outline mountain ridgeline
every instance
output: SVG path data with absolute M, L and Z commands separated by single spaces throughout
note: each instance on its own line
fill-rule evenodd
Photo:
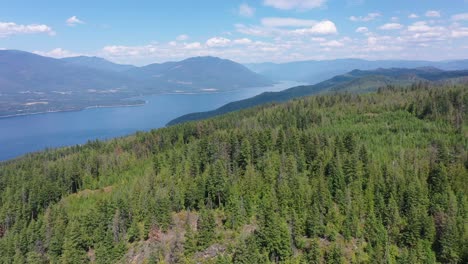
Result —
M 202 92 L 223 91 L 253 87 L 269 86 L 274 83 L 266 78 L 249 70 L 245 67 L 232 61 L 211 57 L 199 57 L 187 59 L 179 62 L 170 62 L 159 64 L 152 64 L 142 67 L 116 64 L 101 58 L 93 57 L 78 57 L 59 59 L 49 58 L 26 52 L 10 50 L 0 50 L 0 116 L 52 111 L 79 110 L 87 107 L 98 106 L 133 105 L 144 103 L 140 100 L 129 99 L 137 96 L 164 93 Z
M 61 60 L 66 62 L 66 64 L 71 65 L 86 67 L 93 69 L 100 70 L 115 72 L 123 72 L 137 67 L 132 65 L 126 64 L 120 64 L 114 63 L 102 58 L 97 57 L 81 56 L 73 57 L 62 58 Z
M 340 75 L 314 85 L 310 85 L 294 87 L 280 92 L 266 92 L 251 98 L 229 103 L 217 109 L 211 111 L 188 114 L 177 118 L 169 122 L 168 125 L 172 125 L 184 122 L 204 119 L 262 104 L 287 101 L 299 97 L 322 93 L 344 92 L 361 93 L 375 91 L 379 88 L 389 85 L 402 86 L 407 86 L 414 85 L 419 82 L 456 82 L 468 80 L 468 70 L 452 71 L 445 71 L 430 67 L 410 69 L 397 68 L 369 70 L 368 71 L 358 70 L 354 70 L 346 74 Z
M 198 122 L 192 122 L 103 142 L 94 141 L 84 145 L 40 152 L 0 164 L 0 263 L 370 263 L 468 263 L 468 257 L 468 114 L 468 84 L 446 83 L 420 83 L 409 87 L 388 86 L 367 94 L 351 93 L 322 94 L 274 105 L 265 105 Z M 349 76 L 360 76 L 363 72 L 354 72 Z
M 399 60 L 378 60 L 374 61 L 359 59 L 339 59 L 335 60 L 311 61 L 303 61 L 284 63 L 262 63 L 246 64 L 247 67 L 253 71 L 261 74 L 275 80 L 292 80 L 314 84 L 326 80 L 335 76 L 347 73 L 355 69 L 366 70 L 373 70 L 379 68 L 410 68 L 433 67 L 449 71 L 460 70 L 464 70 L 468 69 L 468 60 L 440 61 L 421 61 Z

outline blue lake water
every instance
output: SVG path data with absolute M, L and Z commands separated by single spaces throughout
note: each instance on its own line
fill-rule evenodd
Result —
M 88 109 L 82 111 L 49 113 L 5 118 L 0 118 L 0 160 L 7 160 L 30 152 L 42 150 L 48 148 L 81 144 L 94 139 L 107 139 L 130 134 L 139 131 L 145 131 L 155 128 L 163 127 L 172 119 L 188 113 L 212 110 L 230 102 L 251 97 L 266 91 L 280 91 L 303 83 L 293 82 L 282 82 L 271 87 L 248 88 L 235 91 L 219 93 L 187 94 L 165 94 L 142 97 L 147 102 L 144 106 Z

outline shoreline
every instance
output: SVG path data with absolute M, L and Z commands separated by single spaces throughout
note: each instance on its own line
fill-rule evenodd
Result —
M 0 119 L 19 117 L 23 116 L 45 114 L 50 113 L 73 112 L 77 112 L 82 111 L 87 109 L 100 108 L 105 108 L 128 107 L 137 107 L 146 105 L 149 102 L 146 100 L 141 100 L 141 97 L 159 95 L 197 95 L 210 94 L 229 93 L 234 92 L 245 89 L 254 88 L 261 88 L 259 87 L 248 87 L 244 88 L 239 88 L 227 90 L 214 90 L 194 92 L 180 92 L 168 91 L 159 93 L 144 95 L 133 96 L 128 98 L 124 98 L 123 100 L 139 100 L 144 101 L 144 103 L 138 104 L 109 105 L 109 106 L 104 105 L 100 106 L 87 106 L 82 108 L 63 110 L 46 111 L 29 113 L 25 113 L 5 115 L 0 116 Z M 270 86 L 260 86 L 263 87 L 274 87 L 291 81 L 284 81 L 279 81 Z M 296 85 L 290 86 L 292 87 Z
M 83 111 L 89 109 L 109 108 L 128 107 L 138 107 L 143 106 L 147 104 L 147 101 L 143 102 L 145 103 L 137 104 L 112 105 L 106 106 L 107 105 L 88 106 L 83 108 L 75 109 L 62 110 L 46 111 L 41 112 L 25 113 L 8 115 L 0 116 L 0 119 L 12 118 L 16 117 L 32 115 L 46 114 L 50 113 L 75 112 Z
M 45 111 L 39 112 L 25 113 L 6 115 L 0 116 L 0 119 L 12 118 L 31 115 L 35 115 L 51 113 L 71 112 L 75 112 L 82 111 L 88 109 L 108 108 L 127 107 L 137 107 L 147 105 L 148 101 L 144 99 L 144 103 L 136 104 L 111 105 L 107 106 L 108 105 L 87 106 L 82 108 L 63 110 Z M 211 94 L 237 91 L 235 90 L 230 90 L 226 91 L 209 91 L 197 93 L 183 92 L 180 93 L 176 92 L 167 92 L 158 94 L 146 95 L 137 96 L 125 98 L 125 100 L 137 99 L 143 101 L 143 100 L 139 99 L 143 96 L 164 95 L 166 94 L 171 95 L 188 95 L 207 94 Z

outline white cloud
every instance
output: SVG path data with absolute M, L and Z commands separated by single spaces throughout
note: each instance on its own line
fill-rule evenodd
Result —
M 189 36 L 185 34 L 180 34 L 182 35 L 177 36 L 176 40 L 179 41 L 184 41 L 189 39 Z
M 349 18 L 351 21 L 358 22 L 356 21 L 366 22 L 374 20 L 379 17 L 381 16 L 381 14 L 377 12 L 373 12 L 375 13 L 370 13 L 365 16 L 361 16 L 357 17 L 356 16 L 352 16 Z
M 399 21 L 399 17 L 393 16 L 395 17 L 391 17 L 391 21 L 395 22 Z
M 275 34 L 275 30 L 277 32 L 279 32 L 279 31 L 272 29 L 268 29 L 263 27 L 257 26 L 247 26 L 243 24 L 236 24 L 235 27 L 237 31 L 237 32 L 248 35 L 260 37 L 267 37 L 271 36 Z
M 215 37 L 211 38 L 206 41 L 206 45 L 209 47 L 225 47 L 231 43 L 231 40 L 226 38 L 220 37 Z
M 337 33 L 337 29 L 335 24 L 331 21 L 327 20 L 319 22 L 318 23 L 311 27 L 310 28 L 298 29 L 292 31 L 293 34 L 302 35 L 306 35 L 310 34 L 315 35 L 322 35 L 335 34 Z
M 78 24 L 84 24 L 84 21 L 83 21 L 79 19 L 75 16 L 73 16 L 71 17 L 66 20 L 67 25 L 70 26 L 74 26 Z
M 298 37 L 310 35 L 324 35 L 335 34 L 338 32 L 336 26 L 332 21 L 326 20 L 312 23 L 309 21 L 301 20 L 297 21 L 291 20 L 284 20 L 276 21 L 270 20 L 272 21 L 264 21 L 266 25 L 271 25 L 269 26 L 248 26 L 241 24 L 236 24 L 235 26 L 238 32 L 244 34 L 259 37 L 268 37 L 283 38 Z M 291 26 L 294 24 L 309 24 L 313 26 L 308 27 L 292 29 L 286 29 L 278 27 L 271 27 L 274 26 Z
M 331 41 L 320 43 L 320 46 L 324 47 L 333 48 L 339 47 L 343 47 L 345 45 L 341 42 L 336 40 L 333 40 Z
M 279 9 L 288 10 L 295 9 L 304 10 L 316 8 L 323 6 L 326 2 L 326 0 L 264 0 L 264 5 L 273 7 Z
M 37 24 L 21 25 L 11 22 L 0 22 L 0 38 L 7 37 L 14 35 L 27 34 L 31 34 L 44 33 L 53 36 L 56 34 L 52 29 L 52 28 L 46 25 L 42 24 Z
M 447 40 L 450 36 L 450 30 L 443 26 L 428 22 L 424 21 L 420 21 L 412 24 L 408 26 L 406 30 L 402 32 L 402 36 L 400 36 L 401 41 L 411 44 L 416 44 L 418 45 L 422 43 L 431 44 L 431 45 L 437 42 L 442 42 Z
M 201 49 L 202 47 L 201 43 L 199 42 L 191 42 L 193 43 L 189 43 L 185 44 L 185 48 L 188 49 Z
M 367 33 L 369 31 L 367 27 L 358 27 L 355 31 L 355 32 L 360 33 Z
M 468 13 L 459 13 L 461 14 L 456 14 L 452 16 L 452 20 L 459 21 L 464 20 L 468 20 Z
M 176 41 L 174 46 L 167 42 L 136 46 L 108 46 L 103 48 L 101 52 L 102 56 L 114 61 L 137 64 L 183 59 L 189 57 L 211 55 L 235 60 L 243 63 L 268 61 L 281 62 L 296 60 L 321 59 L 329 59 L 351 57 L 373 59 L 428 59 L 433 60 L 450 59 L 462 56 L 466 51 L 464 42 L 468 37 L 468 25 L 451 20 L 428 19 L 424 21 L 415 20 L 407 24 L 390 21 L 390 17 L 375 27 L 370 27 L 365 24 L 350 28 L 346 34 L 340 31 L 340 35 L 335 35 L 338 31 L 335 24 L 331 21 L 295 20 L 286 18 L 277 20 L 267 18 L 257 24 L 249 25 L 238 24 L 234 26 L 240 37 L 234 37 L 235 33 L 230 36 L 223 34 L 204 39 L 203 41 L 190 43 Z M 390 30 L 395 28 L 395 32 L 379 30 L 379 28 Z M 261 37 L 261 41 L 254 40 L 256 36 Z
M 402 27 L 404 26 L 398 23 L 388 23 L 383 25 L 378 29 L 385 30 L 396 30 L 404 28 Z
M 239 6 L 239 10 L 238 11 L 239 15 L 246 17 L 253 17 L 255 13 L 255 8 L 252 7 L 247 4 L 244 3 Z
M 459 38 L 468 37 L 468 28 L 466 27 L 462 28 L 459 28 L 452 30 L 451 35 L 453 38 Z
M 72 57 L 83 55 L 81 54 L 76 53 L 60 48 L 56 48 L 54 49 L 49 51 L 43 52 L 45 51 L 34 51 L 32 52 L 42 56 L 57 58 Z
M 326 38 L 318 37 L 312 37 L 310 40 L 314 42 L 325 42 L 326 40 Z
M 408 18 L 413 19 L 419 18 L 419 16 L 417 14 L 413 13 L 409 15 Z
M 261 22 L 263 26 L 272 27 L 308 27 L 313 26 L 317 24 L 317 21 L 313 20 L 309 20 L 292 18 L 287 18 L 271 17 L 269 18 L 262 18 Z
M 423 21 L 418 21 L 420 22 L 416 22 L 409 26 L 408 27 L 408 31 L 413 32 L 426 32 L 431 31 L 432 27 L 427 24 L 427 22 Z
M 363 46 L 362 51 L 369 54 L 369 52 L 382 52 L 395 51 L 399 51 L 403 49 L 404 48 L 398 45 L 401 43 L 395 42 L 393 38 L 388 36 L 369 36 L 366 41 L 366 44 Z
M 245 45 L 253 43 L 251 42 L 253 41 L 247 38 L 243 38 L 241 39 L 237 39 L 233 41 L 234 44 Z
M 431 10 L 430 10 L 426 12 L 425 15 L 427 17 L 440 17 L 441 15 L 439 11 Z

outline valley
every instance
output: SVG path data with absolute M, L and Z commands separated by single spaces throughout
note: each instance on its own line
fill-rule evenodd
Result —
M 8 0 L 0 7 L 0 264 L 468 264 L 468 0 L 387 1 L 331 0 L 153 1 L 48 1 Z
M 169 93 L 138 97 L 124 101 L 125 104 L 133 101 L 145 103 L 136 107 L 103 107 L 97 108 L 93 107 L 77 111 L 71 111 L 39 114 L 33 115 L 28 114 L 6 118 L 0 118 L 0 160 L 11 159 L 27 153 L 57 147 L 83 144 L 90 140 L 100 139 L 101 140 L 128 135 L 140 131 L 146 131 L 156 128 L 164 127 L 170 120 L 195 111 L 206 111 L 217 108 L 227 103 L 251 97 L 267 91 L 279 91 L 302 84 L 297 82 L 280 82 L 275 85 L 263 87 L 254 87 L 223 92 L 187 93 Z

